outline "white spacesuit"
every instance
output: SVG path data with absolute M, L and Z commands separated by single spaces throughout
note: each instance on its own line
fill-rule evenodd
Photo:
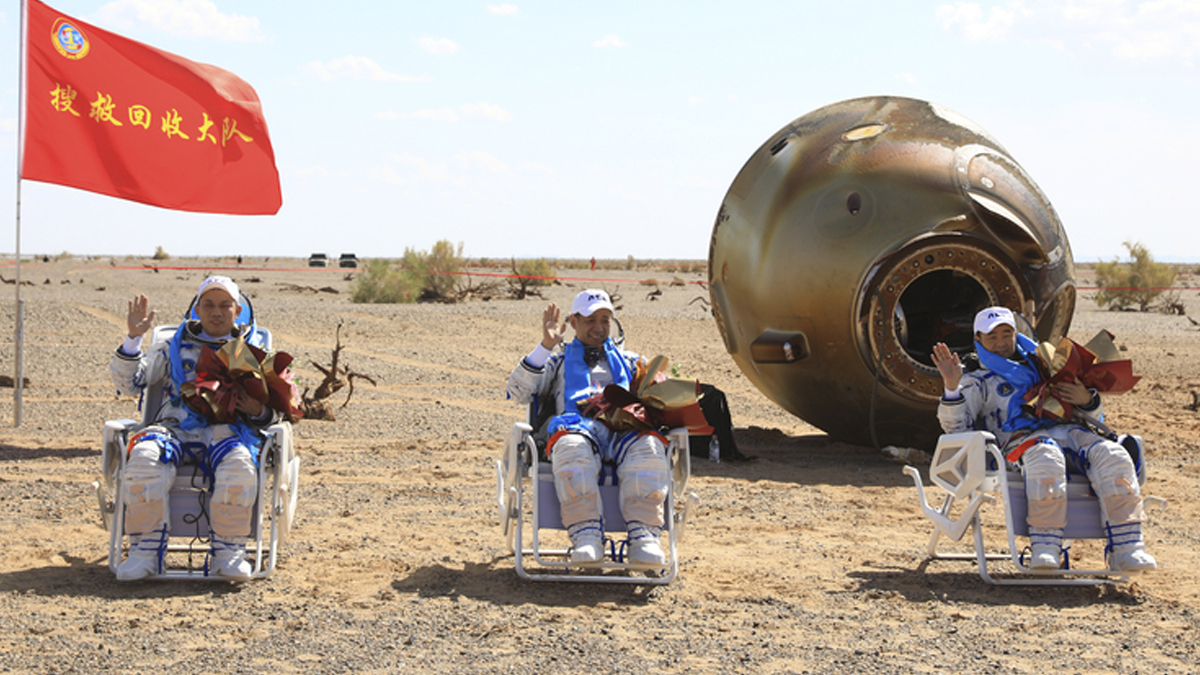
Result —
M 212 573 L 235 580 L 249 579 L 253 572 L 244 550 L 251 529 L 252 509 L 257 493 L 257 463 L 261 437 L 256 431 L 277 422 L 280 415 L 265 405 L 257 415 L 242 414 L 240 422 L 233 424 L 209 424 L 180 398 L 180 384 L 195 379 L 195 366 L 203 348 L 219 349 L 222 343 L 248 328 L 236 325 L 238 290 L 232 279 L 211 276 L 201 284 L 196 303 L 201 319 L 185 321 L 172 340 L 151 345 L 145 353 L 141 349 L 141 334 L 131 333 L 116 351 L 109 366 L 119 395 L 140 395 L 151 384 L 162 384 L 163 394 L 161 406 L 146 417 L 154 423 L 132 437 L 123 481 L 125 530 L 131 538 L 129 557 L 117 569 L 118 580 L 134 580 L 161 573 L 170 520 L 168 493 L 175 479 L 176 466 L 196 464 L 211 479 L 212 493 L 208 508 L 211 527 Z M 154 312 L 146 313 L 147 299 L 140 295 L 140 317 L 136 308 L 139 298 L 130 303 L 130 325 L 150 325 Z M 209 310 L 227 315 L 214 320 L 203 313 L 202 298 L 211 306 L 214 298 L 225 301 L 225 306 Z M 229 298 L 233 298 L 235 308 L 230 315 Z M 218 336 L 207 332 L 215 325 Z
M 1144 513 L 1136 471 L 1127 449 L 1080 424 L 1039 419 L 1019 405 L 1026 389 L 1009 381 L 1006 377 L 986 367 L 988 363 L 1000 369 L 1024 367 L 1021 355 L 1037 348 L 1035 342 L 1016 334 L 1017 348 L 1013 358 L 1001 359 L 977 342 L 976 348 L 985 367 L 962 375 L 959 387 L 946 393 L 938 408 L 938 420 L 946 433 L 983 429 L 994 434 L 1006 458 L 1019 463 L 1025 478 L 1032 569 L 1054 569 L 1061 565 L 1063 531 L 1067 520 L 1066 471 L 1087 476 L 1100 501 L 1102 517 L 1109 542 L 1107 550 L 1111 569 L 1123 571 L 1154 570 L 1156 562 L 1144 549 L 1141 529 Z M 1015 327 L 1011 312 L 1000 307 L 981 311 L 976 321 L 976 339 L 1001 325 Z M 1092 402 L 1076 407 L 1090 418 L 1103 419 L 1100 395 L 1091 390 Z
M 596 563 L 604 559 L 604 535 L 599 484 L 601 473 L 615 470 L 622 514 L 628 525 L 629 561 L 654 565 L 664 564 L 666 558 L 659 541 L 664 515 L 663 507 L 670 477 L 664 438 L 655 433 L 611 430 L 601 422 L 580 415 L 579 404 L 611 383 L 629 387 L 640 356 L 617 348 L 607 334 L 607 328 L 592 330 L 584 327 L 583 323 L 605 315 L 611 319 L 612 303 L 604 291 L 590 290 L 580 293 L 573 303 L 571 321 L 577 338 L 557 352 L 540 343 L 512 372 L 507 383 L 507 398 L 523 403 L 553 405 L 553 415 L 540 432 L 546 432 L 561 514 L 572 542 L 570 561 L 576 564 Z M 546 316 L 553 312 L 557 324 L 557 310 L 552 304 Z

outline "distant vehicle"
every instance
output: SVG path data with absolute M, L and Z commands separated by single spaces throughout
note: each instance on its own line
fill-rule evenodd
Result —
M 322 253 L 313 253 L 308 260 L 308 267 L 319 267 L 323 268 L 328 266 L 328 258 L 326 254 Z
M 340 268 L 357 268 L 358 262 L 356 255 L 353 253 L 342 253 L 339 258 L 338 264 Z

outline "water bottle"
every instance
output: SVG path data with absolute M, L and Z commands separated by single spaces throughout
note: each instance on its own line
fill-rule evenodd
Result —
M 882 448 L 882 453 L 885 458 L 894 461 L 915 466 L 924 465 L 928 465 L 931 461 L 931 455 L 917 448 L 892 446 L 889 445 Z
M 720 447 L 718 438 L 714 433 L 711 437 L 709 445 L 709 461 L 716 463 L 720 461 Z

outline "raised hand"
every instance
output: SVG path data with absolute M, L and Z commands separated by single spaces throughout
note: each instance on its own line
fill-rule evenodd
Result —
M 935 343 L 932 357 L 933 363 L 937 368 L 944 382 L 945 388 L 949 390 L 957 389 L 961 381 L 962 373 L 962 366 L 959 357 L 951 351 L 945 343 Z
M 144 335 L 153 325 L 157 313 L 149 308 L 149 299 L 144 295 L 138 295 L 128 302 L 127 326 L 129 336 L 134 338 Z
M 567 325 L 567 322 L 561 320 L 561 310 L 553 302 L 544 310 L 542 324 L 543 333 L 542 346 L 548 350 L 552 350 L 563 341 Z

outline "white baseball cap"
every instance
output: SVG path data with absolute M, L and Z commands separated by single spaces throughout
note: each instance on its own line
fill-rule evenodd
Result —
M 596 289 L 589 289 L 581 292 L 575 297 L 572 307 L 572 314 L 578 314 L 586 317 L 590 316 L 599 309 L 607 309 L 611 312 L 615 311 L 614 307 L 609 296 L 605 291 Z
M 985 334 L 989 333 L 999 325 L 1006 324 L 1016 329 L 1015 319 L 1012 311 L 1005 307 L 998 306 L 986 308 L 978 312 L 974 320 L 974 332 Z
M 197 299 L 201 298 L 205 293 L 216 288 L 224 289 L 234 301 L 240 305 L 240 295 L 238 287 L 234 281 L 228 277 L 224 276 L 210 276 L 203 281 L 200 286 L 197 295 Z

